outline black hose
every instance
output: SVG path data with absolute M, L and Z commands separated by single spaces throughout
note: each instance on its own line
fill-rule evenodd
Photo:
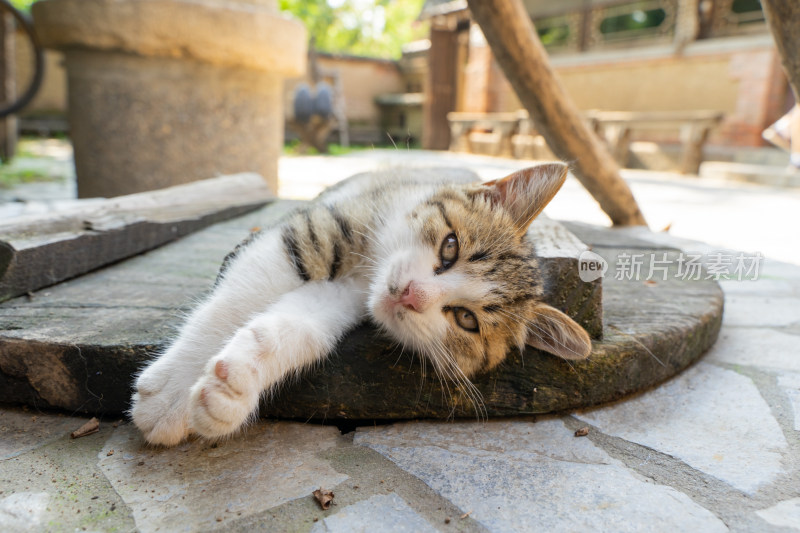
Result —
M 14 18 L 23 30 L 30 41 L 34 50 L 35 60 L 35 68 L 34 75 L 29 85 L 23 94 L 14 102 L 8 106 L 0 107 L 0 117 L 4 117 L 17 112 L 29 104 L 38 91 L 41 85 L 44 73 L 44 57 L 43 50 L 35 34 L 31 20 L 25 15 L 16 9 L 6 0 L 0 0 L 0 5 L 1 11 L 9 12 Z

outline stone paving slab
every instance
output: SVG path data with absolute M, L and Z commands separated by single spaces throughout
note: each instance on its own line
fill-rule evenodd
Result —
M 791 406 L 794 417 L 794 422 L 793 429 L 800 432 L 800 372 L 788 372 L 778 376 L 777 383 L 787 398 Z
M 750 495 L 774 480 L 784 471 L 782 460 L 788 449 L 788 444 L 777 422 L 772 416 L 768 405 L 761 396 L 751 379 L 732 371 L 702 362 L 662 386 L 636 398 L 605 409 L 586 412 L 577 416 L 600 431 L 668 454 L 699 470 L 715 477 Z M 685 438 L 687 432 L 694 436 L 691 440 Z
M 797 334 L 789 333 L 784 329 L 762 328 L 746 327 L 726 327 L 722 330 L 717 345 L 709 351 L 706 361 L 724 364 L 782 371 L 800 372 L 800 349 L 798 345 L 800 338 Z M 754 348 L 754 342 L 764 346 L 764 348 Z M 742 313 L 747 312 L 743 308 Z M 728 309 L 732 308 L 729 303 Z
M 792 529 L 790 530 L 800 531 L 800 498 L 793 498 L 793 499 L 782 501 L 771 507 L 757 512 L 756 514 L 772 525 Z
M 98 466 L 129 508 L 140 531 L 208 530 L 216 527 L 221 523 L 269 509 L 298 498 L 307 496 L 320 486 L 333 487 L 346 480 L 347 476 L 335 471 L 319 454 L 335 446 L 341 437 L 335 427 L 310 426 L 288 423 L 265 423 L 253 427 L 234 441 L 211 444 L 199 441 L 190 442 L 168 450 L 146 448 L 137 429 L 129 424 L 117 428 L 98 453 Z
M 438 531 L 418 514 L 400 497 L 394 493 L 387 495 L 377 495 L 347 507 L 315 524 L 310 533 L 430 533 Z
M 79 427 L 86 421 L 81 418 L 62 415 L 44 415 L 34 410 L 26 409 L 24 410 L 0 410 L 0 461 L 12 458 L 62 437 L 66 433 L 70 432 Z
M 421 479 L 491 531 L 577 530 L 640 531 L 643 523 L 657 530 L 726 531 L 725 525 L 710 512 L 691 501 L 687 496 L 669 487 L 652 484 L 634 474 L 587 439 L 577 438 L 559 419 L 539 422 L 492 422 L 485 424 L 456 423 L 444 426 L 428 423 L 396 424 L 387 428 L 357 430 L 355 443 L 375 449 Z M 629 520 L 633 514 L 637 516 L 636 523 Z
M 73 531 L 77 530 L 106 531 L 115 530 L 134 531 L 136 527 L 130 512 L 120 495 L 116 493 L 97 465 L 97 454 L 114 430 L 110 422 L 102 424 L 99 432 L 80 439 L 71 440 L 68 434 L 86 421 L 80 419 L 77 424 L 64 430 L 54 441 L 48 436 L 33 450 L 0 461 L 0 530 L 13 532 L 34 531 Z M 60 422 L 57 415 L 37 414 L 44 424 Z

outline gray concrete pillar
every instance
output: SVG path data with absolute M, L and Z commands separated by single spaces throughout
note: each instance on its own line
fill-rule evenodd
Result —
M 282 79 L 303 73 L 306 60 L 306 32 L 300 23 L 281 17 L 271 0 L 236 2 L 185 0 L 42 0 L 34 5 L 33 14 L 37 31 L 46 46 L 65 51 L 69 93 L 69 115 L 80 197 L 123 195 L 243 171 L 260 172 L 272 190 L 277 191 L 277 162 L 283 143 Z

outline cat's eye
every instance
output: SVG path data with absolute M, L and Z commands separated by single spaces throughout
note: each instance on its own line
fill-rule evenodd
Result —
M 452 310 L 454 314 L 454 318 L 457 324 L 464 330 L 472 332 L 477 332 L 479 328 L 477 318 L 472 312 L 465 308 L 461 307 L 454 307 Z
M 459 245 L 455 233 L 451 233 L 445 237 L 441 244 L 439 252 L 441 267 L 440 271 L 443 271 L 449 268 L 457 261 L 459 252 Z

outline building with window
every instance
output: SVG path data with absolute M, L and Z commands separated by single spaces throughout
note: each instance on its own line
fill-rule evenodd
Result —
M 762 147 L 761 131 L 791 107 L 793 99 L 758 0 L 522 0 L 568 94 L 582 110 L 632 111 L 664 111 L 709 110 L 723 112 L 725 119 L 708 140 L 712 146 Z M 428 0 L 420 16 L 431 21 L 424 117 L 423 147 L 446 150 L 450 133 L 446 117 L 449 111 L 486 112 L 515 111 L 521 106 L 485 41 L 479 27 L 471 19 L 465 0 L 446 1 Z M 667 143 L 677 141 L 677 132 L 646 132 L 647 139 Z

